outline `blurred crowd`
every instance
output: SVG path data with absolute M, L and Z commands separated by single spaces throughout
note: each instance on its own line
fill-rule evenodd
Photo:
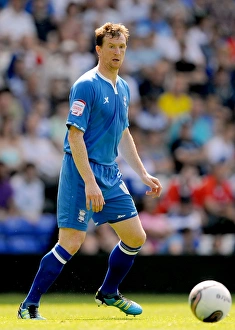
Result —
M 97 64 L 94 41 L 94 29 L 107 21 L 125 24 L 131 32 L 124 64 L 119 73 L 128 82 L 131 92 L 131 102 L 129 110 L 130 128 L 140 155 L 148 171 L 160 179 L 163 186 L 162 196 L 158 200 L 145 197 L 146 188 L 121 158 L 117 159 L 127 185 L 136 202 L 148 238 L 141 252 L 143 255 L 166 254 L 180 255 L 185 254 L 196 255 L 233 254 L 235 247 L 235 0 L 230 0 L 66 0 L 0 0 L 0 223 L 22 218 L 37 226 L 43 214 L 55 214 L 58 178 L 63 152 L 63 141 L 66 128 L 65 123 L 68 112 L 68 95 L 71 84 L 83 73 Z M 87 238 L 79 253 L 92 254 L 109 252 L 118 240 L 108 225 L 96 228 L 91 221 Z M 54 228 L 51 236 L 56 238 L 57 232 Z

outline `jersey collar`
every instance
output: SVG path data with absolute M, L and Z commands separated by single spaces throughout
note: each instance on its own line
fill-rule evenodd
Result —
M 115 87 L 113 84 L 111 80 L 107 78 L 99 72 L 98 67 L 96 70 L 98 76 L 109 83 L 110 83 L 114 90 L 115 94 L 119 93 L 118 92 L 117 89 L 117 85 L 118 77 L 117 75 Z

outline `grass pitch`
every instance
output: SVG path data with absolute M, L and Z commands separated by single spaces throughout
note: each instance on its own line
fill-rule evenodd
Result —
M 143 314 L 135 317 L 131 316 L 127 316 L 116 308 L 112 307 L 99 307 L 95 304 L 93 295 L 85 294 L 50 294 L 48 293 L 43 296 L 39 312 L 48 319 L 46 321 L 26 320 L 18 320 L 16 316 L 18 307 L 24 296 L 20 294 L 0 294 L 0 330 L 68 330 L 66 329 L 76 330 L 148 330 L 152 329 L 157 330 L 167 330 L 171 329 L 178 330 L 209 330 L 213 329 L 230 330 L 235 330 L 235 313 L 233 305 L 230 313 L 225 319 L 217 323 L 204 323 L 196 319 L 188 306 L 187 295 L 169 295 L 127 294 L 128 298 L 135 300 L 143 306 Z

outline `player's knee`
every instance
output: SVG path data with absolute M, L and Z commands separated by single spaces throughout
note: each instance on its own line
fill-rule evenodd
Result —
M 59 239 L 59 243 L 66 251 L 72 255 L 73 255 L 79 250 L 85 239 L 85 233 L 84 235 L 82 231 L 80 235 L 80 233 L 71 234 L 67 236 L 68 235 L 60 235 Z
M 133 247 L 139 247 L 143 245 L 145 243 L 146 239 L 146 233 L 143 231 L 137 235 L 133 237 L 132 238 L 132 243 L 130 245 Z
M 143 231 L 140 238 L 140 245 L 138 246 L 141 246 L 145 243 L 146 239 L 146 233 Z
M 68 253 L 72 255 L 76 254 L 76 253 L 80 248 L 82 244 L 83 243 L 75 242 L 76 243 L 69 241 L 71 242 L 69 242 L 65 244 L 59 242 L 59 243 Z

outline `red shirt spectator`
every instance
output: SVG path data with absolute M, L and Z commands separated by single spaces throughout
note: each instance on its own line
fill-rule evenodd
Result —
M 180 204 L 182 197 L 190 197 L 194 206 L 201 206 L 201 178 L 198 173 L 196 166 L 184 165 L 180 173 L 174 176 L 170 181 L 166 192 L 160 200 L 156 210 L 159 213 L 166 213 L 177 210 Z
M 224 161 L 220 161 L 219 163 L 213 164 L 211 174 L 205 177 L 203 181 L 201 192 L 201 202 L 203 207 L 206 212 L 208 217 L 208 221 L 204 229 L 205 233 L 216 234 L 235 233 L 235 207 L 231 184 L 227 179 L 229 170 L 228 163 Z

